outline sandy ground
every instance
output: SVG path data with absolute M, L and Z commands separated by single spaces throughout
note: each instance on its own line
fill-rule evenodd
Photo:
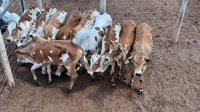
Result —
M 154 42 L 154 46 L 153 51 L 150 57 L 154 63 L 149 65 L 145 73 L 144 90 L 144 96 L 139 96 L 137 92 L 139 85 L 138 79 L 135 80 L 133 91 L 121 82 L 116 82 L 116 88 L 111 88 L 109 72 L 104 73 L 103 79 L 91 83 L 89 75 L 84 75 L 78 71 L 79 76 L 74 86 L 72 93 L 68 94 L 66 92 L 70 80 L 64 73 L 61 77 L 53 76 L 53 84 L 47 86 L 47 75 L 40 75 L 40 70 L 38 70 L 37 75 L 43 86 L 36 86 L 32 78 L 30 70 L 30 66 L 23 66 L 18 68 L 15 78 L 16 87 L 11 89 L 6 100 L 4 102 L 0 109 L 1 112 L 81 112 L 79 111 L 87 112 L 164 112 L 200 112 L 200 33 L 200 0 L 189 0 L 178 43 L 174 45 L 172 41 L 173 30 L 181 0 L 174 1 L 170 0 L 166 1 L 162 0 L 107 0 L 107 12 L 112 15 L 113 20 L 120 23 L 126 20 L 131 19 L 138 23 L 145 21 L 151 26 L 153 30 L 152 34 Z M 68 12 L 74 9 L 78 9 L 82 12 L 89 9 L 95 9 L 99 10 L 99 2 L 95 0 L 76 0 L 72 1 L 68 0 L 50 0 L 45 2 L 46 6 L 62 9 Z M 115 73 L 118 73 L 117 67 Z

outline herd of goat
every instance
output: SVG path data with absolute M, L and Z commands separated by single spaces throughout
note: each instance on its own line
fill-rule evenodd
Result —
M 151 34 L 152 28 L 145 22 L 138 24 L 131 20 L 126 20 L 121 24 L 113 22 L 111 16 L 106 13 L 101 14 L 96 10 L 89 10 L 81 14 L 78 10 L 74 10 L 68 13 L 62 10 L 58 10 L 54 8 L 48 8 L 41 10 L 36 7 L 28 10 L 21 16 L 20 20 L 16 23 L 15 22 L 9 23 L 8 27 L 9 37 L 6 39 L 10 42 L 14 42 L 17 46 L 16 52 L 17 61 L 23 63 L 32 63 L 31 71 L 34 79 L 40 85 L 35 73 L 35 70 L 40 67 L 42 68 L 42 74 L 48 74 L 48 83 L 52 82 L 51 75 L 52 73 L 51 66 L 56 64 L 56 70 L 54 74 L 60 76 L 63 71 L 67 70 L 66 74 L 70 76 L 71 80 L 68 92 L 70 92 L 78 76 L 77 71 L 80 70 L 85 70 L 89 73 L 94 81 L 94 72 L 98 72 L 102 73 L 107 70 L 110 65 L 111 67 L 110 71 L 111 77 L 111 85 L 115 87 L 114 76 L 115 63 L 119 68 L 118 78 L 132 87 L 135 76 L 139 77 L 140 82 L 139 93 L 141 96 L 143 93 L 143 75 L 146 68 L 146 64 L 150 62 L 149 56 L 152 52 L 153 42 Z M 131 75 L 131 78 L 130 78 L 126 75 Z

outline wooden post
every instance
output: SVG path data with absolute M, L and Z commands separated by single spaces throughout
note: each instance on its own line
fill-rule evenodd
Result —
M 10 87 L 14 87 L 15 85 L 13 76 L 10 65 L 7 55 L 6 51 L 5 46 L 1 32 L 0 30 L 0 55 L 1 61 L 4 71 L 5 75 L 7 79 L 7 82 Z
M 102 14 L 106 12 L 106 0 L 100 0 L 100 14 Z
M 21 9 L 22 15 L 26 9 L 25 2 L 24 0 L 20 0 Z
M 179 34 L 180 32 L 181 27 L 185 12 L 187 5 L 188 0 L 182 0 L 182 4 L 180 8 L 178 18 L 177 19 L 175 28 L 173 38 L 173 42 L 176 43 L 177 43 Z
M 42 1 L 41 0 L 37 0 L 38 7 L 39 7 L 41 11 L 43 7 L 42 6 Z

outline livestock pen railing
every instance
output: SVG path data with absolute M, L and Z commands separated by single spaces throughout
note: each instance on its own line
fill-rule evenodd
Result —
M 6 23 L 2 25 L 1 24 L 2 37 L 0 33 L 0 42 L 1 40 L 0 47 L 0 57 L 1 55 L 0 62 L 0 106 L 5 101 L 1 99 L 5 99 L 8 95 L 8 85 L 12 86 L 14 83 L 15 76 L 11 75 L 16 73 L 16 70 L 19 65 L 20 64 L 16 62 L 16 58 L 14 52 L 15 48 L 16 48 L 14 44 L 6 42 L 5 40 L 8 35 L 8 31 L 3 32 L 3 31 L 7 24 Z M 177 40 L 179 33 L 181 25 L 188 1 L 188 0 L 177 0 L 167 0 L 169 1 L 163 0 L 156 0 L 159 1 L 174 2 L 180 6 L 181 6 L 178 17 L 178 20 L 176 15 L 179 7 L 175 7 L 171 4 L 164 6 L 165 7 L 170 7 L 167 9 L 176 8 L 177 12 L 169 12 L 174 14 L 173 18 L 172 20 L 169 16 L 165 18 L 170 18 L 169 20 L 171 21 L 173 20 L 175 24 L 176 23 L 176 27 L 172 25 L 167 26 L 172 29 L 171 35 L 173 35 L 174 42 L 177 42 Z M 46 5 L 41 1 L 43 0 L 10 0 L 10 4 L 8 4 L 7 9 L 5 7 L 5 11 L 9 10 L 8 9 L 12 12 L 19 14 L 17 15 L 22 15 L 24 11 L 25 10 L 31 7 L 37 7 L 41 8 Z M 132 19 L 135 19 L 136 22 L 140 22 L 145 18 L 148 23 L 154 22 L 157 20 L 151 20 L 157 18 L 165 12 L 164 12 L 157 10 L 152 10 L 152 11 L 149 17 L 146 17 L 146 14 L 150 12 L 140 12 L 140 8 L 147 9 L 153 9 L 153 7 L 160 7 L 158 6 L 152 6 L 152 4 L 148 7 L 138 6 L 140 5 L 135 4 L 134 8 L 134 9 L 138 9 L 138 12 L 136 11 L 131 14 L 131 12 L 126 14 L 131 16 L 134 15 L 136 16 Z M 109 1 L 104 0 L 100 0 L 100 12 L 102 13 L 107 12 L 105 11 L 113 12 L 113 15 L 115 15 L 117 11 L 115 10 L 115 6 L 110 6 L 112 5 L 107 4 L 107 10 L 106 9 L 106 2 L 108 3 Z M 135 0 L 133 1 L 136 3 L 139 1 L 142 2 L 142 1 L 146 2 L 146 0 Z M 192 33 L 196 33 L 194 32 L 188 31 L 187 34 Z M 120 18 L 114 18 L 117 19 L 125 19 L 122 17 L 118 17 Z M 191 18 L 189 15 L 184 18 Z M 191 17 L 193 18 L 200 17 L 198 16 L 194 17 Z M 125 3 L 125 5 L 128 5 L 128 3 Z M 122 8 L 123 11 L 126 8 Z M 161 8 L 157 8 L 161 10 L 163 9 Z M 3 15 L 3 12 L 1 12 L 1 15 Z M 112 1 L 110 2 L 115 2 L 116 1 Z M 121 7 L 125 7 L 126 6 L 121 6 Z M 176 22 L 176 18 L 177 19 L 177 24 Z M 119 2 L 123 2 L 125 1 L 121 1 Z M 182 32 L 180 33 L 184 33 L 186 32 Z M 166 22 L 168 21 L 167 19 Z

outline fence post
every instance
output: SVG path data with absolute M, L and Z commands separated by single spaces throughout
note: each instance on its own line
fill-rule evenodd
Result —
M 42 6 L 42 1 L 41 0 L 37 0 L 38 7 L 39 7 L 41 11 L 43 7 Z
M 106 0 L 100 0 L 100 14 L 102 14 L 106 12 Z
M 13 76 L 10 65 L 7 55 L 6 51 L 5 46 L 1 32 L 0 30 L 0 56 L 1 60 L 5 75 L 7 79 L 7 82 L 10 87 L 14 87 L 15 85 Z
M 22 15 L 26 9 L 25 1 L 24 0 L 20 0 L 21 9 Z
M 0 15 L 0 19 L 2 19 L 3 16 L 7 11 L 15 0 L 13 0 L 9 2 L 5 8 L 4 6 L 4 9 Z
M 182 4 L 180 8 L 178 18 L 177 19 L 175 28 L 173 38 L 173 42 L 176 43 L 177 43 L 180 31 L 181 27 L 185 12 L 187 5 L 188 0 L 182 0 Z

